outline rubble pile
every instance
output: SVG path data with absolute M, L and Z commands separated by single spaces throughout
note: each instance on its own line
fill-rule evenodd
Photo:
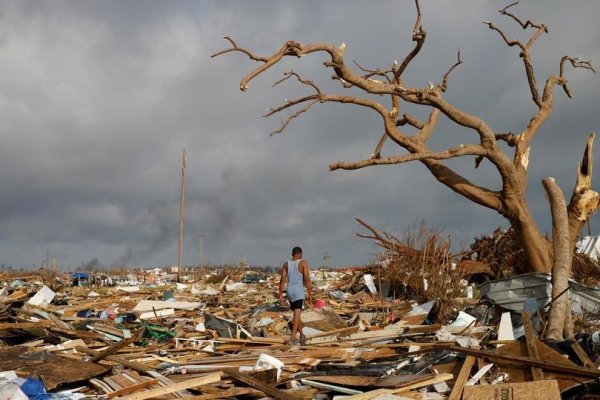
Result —
M 56 280 L 39 278 L 17 279 L 3 276 L 5 285 L 0 294 L 0 399 L 80 399 L 84 398 L 140 400 L 154 398 L 235 399 L 505 399 L 591 399 L 599 391 L 600 331 L 581 332 L 574 341 L 541 342 L 549 300 L 549 277 L 544 274 L 526 274 L 473 286 L 449 273 L 441 274 L 448 281 L 459 282 L 444 292 L 436 285 L 423 290 L 428 299 L 394 291 L 381 266 L 340 270 L 320 269 L 311 272 L 315 303 L 301 314 L 307 341 L 298 347 L 287 344 L 292 314 L 288 307 L 277 303 L 277 274 L 251 273 L 242 269 L 210 272 L 190 283 L 119 286 L 92 285 L 64 286 Z M 600 305 L 600 290 L 572 282 L 570 294 L 575 315 L 594 319 Z M 449 311 L 443 316 L 435 311 L 443 303 Z

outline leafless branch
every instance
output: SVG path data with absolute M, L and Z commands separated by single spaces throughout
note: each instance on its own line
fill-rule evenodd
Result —
M 300 83 L 311 87 L 315 90 L 317 94 L 321 94 L 321 92 L 317 85 L 311 80 L 307 80 L 302 78 L 300 75 L 293 71 L 289 71 L 289 72 L 284 73 L 284 78 L 281 79 L 275 82 L 272 86 L 274 87 L 287 80 L 292 77 L 295 77 L 298 81 Z
M 357 236 L 363 238 L 371 239 L 375 240 L 376 244 L 388 250 L 406 254 L 416 254 L 419 252 L 417 250 L 410 247 L 404 245 L 394 236 L 386 232 L 382 232 L 375 228 L 358 218 L 355 218 L 356 221 L 371 232 L 371 235 L 356 233 Z
M 486 155 L 487 151 L 480 145 L 471 144 L 469 145 L 461 145 L 455 148 L 451 148 L 440 152 L 434 152 L 430 151 L 414 153 L 398 156 L 374 159 L 372 158 L 363 160 L 356 162 L 339 162 L 330 164 L 329 169 L 332 171 L 339 169 L 350 170 L 360 169 L 366 167 L 374 165 L 387 165 L 398 164 L 426 159 L 439 160 L 444 160 L 469 155 Z
M 590 70 L 595 73 L 596 72 L 591 63 L 591 61 L 582 60 L 576 57 L 567 56 L 562 56 L 560 64 L 559 77 L 564 78 L 564 65 L 566 61 L 570 62 L 573 68 L 581 68 Z M 569 98 L 572 98 L 572 94 L 569 88 L 566 79 L 562 85 L 561 85 Z
M 404 113 L 401 119 L 400 119 L 396 122 L 396 126 L 403 126 L 407 124 L 408 124 L 418 129 L 422 129 L 425 125 L 425 123 L 414 117 L 409 114 L 405 113 L 405 115 Z
M 491 22 L 486 21 L 482 22 L 490 27 L 489 28 L 499 33 L 502 38 L 509 47 L 516 46 L 522 49 L 520 56 L 523 60 L 529 85 L 533 100 L 538 107 L 542 108 L 542 101 L 540 98 L 539 91 L 537 85 L 535 74 L 529 53 L 529 42 L 527 46 L 518 40 L 510 40 L 501 29 L 496 26 Z
M 442 84 L 437 86 L 444 92 L 446 92 L 448 79 L 451 72 L 462 63 L 460 49 L 458 49 L 457 54 L 457 62 L 444 74 Z
M 380 159 L 381 157 L 381 152 L 386 140 L 388 136 L 386 132 L 384 132 L 381 137 L 377 144 L 375 149 L 370 158 L 373 159 Z
M 496 141 L 497 140 L 505 141 L 509 147 L 514 147 L 516 144 L 516 137 L 512 132 L 509 132 L 505 133 L 499 133 L 495 134 Z
M 315 94 L 291 100 L 285 99 L 285 103 L 279 106 L 272 108 L 268 108 L 263 117 L 269 117 L 284 110 L 291 108 L 300 104 L 307 103 L 304 107 L 292 113 L 281 123 L 280 127 L 269 134 L 271 136 L 283 132 L 293 120 L 309 110 L 312 106 L 318 102 L 331 102 L 350 103 L 371 108 L 383 115 L 387 114 L 387 110 L 380 104 L 371 100 L 353 96 L 346 96 L 331 94 L 323 94 L 318 87 L 313 81 L 304 79 L 294 71 L 290 71 L 285 73 L 283 78 L 275 82 L 272 86 L 276 86 L 284 82 L 293 77 L 297 79 L 299 83 L 312 87 L 317 92 Z
M 223 38 L 231 43 L 232 47 L 227 49 L 222 50 L 218 52 L 211 54 L 211 58 L 213 58 L 227 53 L 236 51 L 241 52 L 247 55 L 251 59 L 255 61 L 266 63 L 269 60 L 265 57 L 255 55 L 251 52 L 246 49 L 239 47 L 236 43 L 232 38 L 228 36 L 224 36 Z
M 537 29 L 544 29 L 547 34 L 547 28 L 544 24 L 536 23 L 530 20 L 523 22 L 518 17 L 511 13 L 507 11 L 510 8 L 518 4 L 519 4 L 519 0 L 508 5 L 502 9 L 497 12 L 503 15 L 508 16 L 515 20 L 524 30 L 531 26 Z
M 440 114 L 440 110 L 436 108 L 432 108 L 429 117 L 427 121 L 419 131 L 418 133 L 414 135 L 414 138 L 424 144 L 430 137 L 435 129 Z
M 426 32 L 423 28 L 421 24 L 421 12 L 419 0 L 415 0 L 417 12 L 417 16 L 414 27 L 412 33 L 412 39 L 416 44 L 412 51 L 408 54 L 394 72 L 394 80 L 397 84 L 400 82 L 400 78 L 403 73 L 410 63 L 416 56 L 419 53 L 425 42 L 426 36 Z
M 268 108 L 266 113 L 261 116 L 265 117 L 269 117 L 277 113 L 287 109 L 303 103 L 315 100 L 319 101 L 319 95 L 310 95 L 304 97 L 290 100 L 286 99 L 284 104 L 280 106 L 273 108 Z
M 357 61 L 353 60 L 353 62 L 361 71 L 366 73 L 362 75 L 363 78 L 368 79 L 372 78 L 374 76 L 378 76 L 382 77 L 386 79 L 388 83 L 392 83 L 392 79 L 388 76 L 388 73 L 394 72 L 390 69 L 386 70 L 378 69 L 380 68 L 374 69 L 369 69 L 364 67 L 360 65 Z
M 281 126 L 277 129 L 271 132 L 269 135 L 270 136 L 280 133 L 285 130 L 292 120 L 296 118 L 302 114 L 308 111 L 315 104 L 320 101 L 317 95 L 311 96 L 313 99 L 306 104 L 306 106 L 301 109 L 296 111 L 288 116 L 283 122 L 282 120 Z M 314 98 L 315 96 L 318 98 Z

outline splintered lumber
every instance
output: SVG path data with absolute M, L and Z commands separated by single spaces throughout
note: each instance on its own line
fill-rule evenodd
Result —
M 188 397 L 189 400 L 211 400 L 225 398 L 236 398 L 240 396 L 248 395 L 252 395 L 258 397 L 262 395 L 262 392 L 256 389 L 248 387 L 234 387 L 227 389 L 218 391 L 218 392 Z
M 544 380 L 543 381 L 512 383 L 489 385 L 465 386 L 462 399 L 465 400 L 479 400 L 483 399 L 496 400 L 505 400 L 503 399 L 520 400 L 540 399 L 549 400 L 560 400 L 561 398 L 557 380 Z
M 493 360 L 501 360 L 523 365 L 538 367 L 546 370 L 594 378 L 600 377 L 600 370 L 577 366 L 576 365 L 570 366 L 553 364 L 540 360 L 535 360 L 529 357 L 515 356 L 510 356 L 493 353 L 488 351 L 456 347 L 443 347 L 446 349 L 451 351 L 488 359 Z
M 590 359 L 588 355 L 577 341 L 570 341 L 570 346 L 584 366 L 590 368 L 595 368 L 595 366 L 591 359 Z
M 392 389 L 379 389 L 363 393 L 345 397 L 345 400 L 369 400 L 382 395 L 396 394 L 442 382 L 453 379 L 453 375 L 448 373 L 443 373 L 433 376 L 435 377 L 419 382 L 410 384 L 400 388 Z
M 343 387 L 326 383 L 314 381 L 306 379 L 300 379 L 300 382 L 305 385 L 312 386 L 316 388 L 328 390 L 341 393 L 354 395 L 355 394 L 362 394 L 363 392 L 358 390 L 350 389 L 346 387 Z
M 128 368 L 144 373 L 152 370 L 152 369 L 143 365 L 139 363 L 134 362 L 125 360 L 118 356 L 112 355 L 108 355 L 103 359 L 120 364 Z M 101 352 L 93 350 L 83 346 L 76 346 L 75 349 L 80 352 L 96 357 L 100 355 Z
M 94 362 L 95 362 L 103 359 L 110 355 L 114 354 L 116 352 L 121 348 L 126 346 L 132 342 L 132 340 L 125 340 L 125 339 L 112 345 L 103 351 L 96 355 L 89 361 Z
M 153 385 L 158 383 L 158 380 L 154 379 L 149 380 L 140 382 L 124 388 L 108 393 L 107 398 L 110 399 L 120 396 L 129 394 L 137 392 L 146 388 Z
M 190 379 L 172 384 L 172 385 L 151 390 L 132 394 L 121 397 L 122 400 L 143 400 L 161 396 L 179 391 L 204 385 L 221 381 L 222 372 L 215 372 L 199 377 Z
M 23 329 L 32 329 L 49 327 L 55 325 L 54 321 L 48 320 L 41 320 L 36 322 L 16 322 L 18 323 L 6 322 L 0 323 L 0 331 L 4 330 Z
M 463 388 L 468 379 L 473 366 L 476 360 L 475 356 L 467 356 L 465 360 L 458 376 L 455 382 L 451 393 L 447 400 L 460 400 L 463 392 Z
M 340 328 L 320 333 L 315 335 L 311 335 L 308 339 L 309 344 L 311 340 L 312 339 L 321 337 L 334 336 L 334 335 L 339 337 L 348 336 L 357 332 L 359 328 L 359 326 L 357 325 L 356 325 L 348 327 Z
M 382 378 L 373 376 L 351 375 L 320 375 L 315 376 L 307 375 L 306 377 L 312 381 L 329 383 L 344 386 L 368 387 L 389 388 L 396 388 L 424 381 L 432 378 L 435 375 L 429 374 L 417 375 L 409 374 L 404 375 L 397 375 L 387 376 Z
M 241 373 L 234 369 L 226 369 L 225 371 L 228 375 L 237 380 L 261 391 L 265 393 L 278 400 L 299 400 L 300 398 L 284 391 L 275 388 L 263 382 Z
M 27 376 L 39 376 L 44 382 L 47 389 L 51 390 L 57 387 L 61 384 L 88 380 L 106 372 L 107 369 L 94 363 L 55 356 L 49 352 L 36 350 L 29 347 L 17 346 L 12 346 L 0 349 L 0 371 L 18 370 Z
M 499 360 L 494 360 L 494 363 L 504 372 L 508 374 L 510 378 L 510 382 L 528 382 L 533 379 L 530 367 L 521 364 Z M 552 372 L 546 371 L 545 376 L 549 379 L 557 379 L 560 391 L 563 392 L 580 385 L 593 379 L 585 376 L 553 371 Z M 536 346 L 540 356 L 540 360 L 548 364 L 556 365 L 577 366 L 574 362 L 564 357 L 563 355 L 541 341 L 537 341 Z M 494 351 L 495 353 L 510 356 L 528 356 L 527 347 L 525 341 L 516 341 Z
M 523 310 L 522 315 L 523 321 L 527 348 L 529 357 L 535 360 L 540 360 L 539 353 L 536 344 L 537 341 L 529 313 Z M 544 375 L 542 369 L 538 367 L 531 367 L 532 375 L 534 381 L 544 380 Z

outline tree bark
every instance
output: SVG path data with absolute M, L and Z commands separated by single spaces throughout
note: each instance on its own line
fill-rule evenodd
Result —
M 571 271 L 573 250 L 570 246 L 569 228 L 566 203 L 563 193 L 553 178 L 547 178 L 542 181 L 549 198 L 552 216 L 553 234 L 554 258 L 552 270 L 552 297 L 553 301 L 550 309 L 546 339 L 562 340 L 565 327 L 566 315 L 570 313 L 568 289 L 569 285 L 569 279 Z
M 533 217 L 528 212 L 516 219 L 508 218 L 511 224 L 518 236 L 528 259 L 531 271 L 536 272 L 551 272 L 552 266 L 552 249 L 547 239 L 541 234 Z

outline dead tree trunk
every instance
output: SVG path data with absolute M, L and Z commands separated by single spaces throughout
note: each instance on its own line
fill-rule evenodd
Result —
M 570 246 L 569 228 L 566 203 L 563 193 L 553 178 L 547 178 L 542 181 L 548 196 L 552 215 L 554 258 L 552 273 L 552 294 L 553 302 L 550 310 L 546 335 L 546 339 L 562 340 L 565 327 L 565 321 L 567 313 L 570 313 L 569 306 L 569 297 L 568 290 L 571 271 L 573 250 Z

